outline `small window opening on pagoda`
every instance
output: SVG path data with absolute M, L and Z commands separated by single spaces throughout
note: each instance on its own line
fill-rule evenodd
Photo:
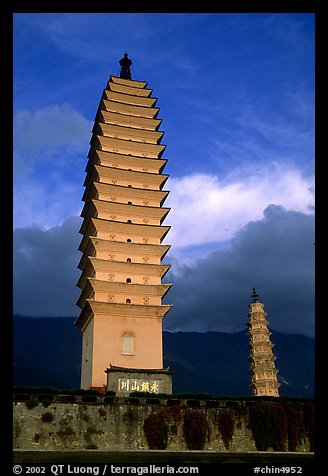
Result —
M 129 304 L 131 303 L 131 299 L 127 298 L 129 299 L 126 299 L 126 303 Z
M 132 283 L 131 278 L 127 278 L 126 281 L 126 283 L 131 283 L 131 281 Z
M 127 258 L 126 262 L 131 263 L 131 258 Z

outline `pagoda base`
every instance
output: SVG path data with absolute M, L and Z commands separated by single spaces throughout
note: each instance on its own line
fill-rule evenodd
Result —
M 132 392 L 144 392 L 156 394 L 172 394 L 172 373 L 167 369 L 135 369 L 113 366 L 112 365 L 105 371 L 107 374 L 107 391 L 114 391 L 117 395 L 124 396 L 128 395 Z

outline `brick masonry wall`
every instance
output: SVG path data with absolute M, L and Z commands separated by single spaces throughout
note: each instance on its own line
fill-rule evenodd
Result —
M 19 395 L 14 397 L 13 424 L 14 449 L 25 450 L 80 450 L 87 449 L 110 450 L 146 450 L 150 448 L 144 426 L 146 419 L 151 415 L 156 414 L 160 421 L 164 421 L 167 432 L 166 450 L 189 450 L 185 439 L 184 430 L 185 415 L 193 411 L 193 416 L 203 415 L 207 423 L 206 438 L 203 448 L 196 448 L 211 451 L 224 451 L 239 452 L 256 451 L 257 449 L 249 423 L 249 408 L 255 402 L 250 401 L 202 400 L 182 399 L 115 397 L 44 395 Z M 228 413 L 233 416 L 233 433 L 231 441 L 224 443 L 219 425 L 219 414 Z M 304 452 L 310 450 L 309 439 L 305 437 L 296 451 Z

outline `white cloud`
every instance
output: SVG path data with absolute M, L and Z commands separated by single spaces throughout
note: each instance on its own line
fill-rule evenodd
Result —
M 75 110 L 68 104 L 59 105 L 55 104 L 35 111 L 25 110 L 17 110 L 14 116 L 14 158 L 15 174 L 32 171 L 36 163 L 47 163 L 57 155 L 57 165 L 65 165 L 70 158 L 76 153 L 81 152 L 86 152 L 92 126 L 92 122 L 88 121 L 82 114 Z M 66 152 L 60 156 L 59 152 Z
M 171 206 L 171 211 L 165 222 L 173 226 L 166 240 L 176 248 L 180 248 L 215 242 L 223 242 L 231 239 L 235 233 L 249 222 L 263 218 L 263 210 L 270 204 L 281 205 L 287 210 L 300 211 L 306 213 L 311 213 L 313 204 L 313 178 L 302 177 L 297 169 L 271 165 L 261 170 L 253 171 L 247 175 L 240 170 L 234 172 L 224 181 L 219 179 L 216 175 L 202 174 L 194 174 L 179 178 L 170 178 L 166 188 L 172 192 L 164 205 Z
M 48 229 L 61 224 L 66 220 L 68 216 L 79 216 L 83 205 L 81 198 L 83 190 L 81 185 L 76 185 L 63 177 L 65 176 L 60 176 L 57 178 L 51 177 L 44 181 L 32 179 L 24 181 L 20 181 L 14 188 L 14 201 L 13 216 L 14 228 L 19 228 L 31 226 L 40 226 L 44 229 Z M 81 184 L 82 182 L 82 173 L 81 175 Z
M 81 209 L 81 198 L 83 191 L 82 185 L 85 175 L 84 171 L 87 160 L 88 145 L 93 124 L 68 104 L 58 105 L 54 104 L 35 111 L 25 110 L 18 110 L 14 117 L 14 227 L 23 227 L 35 224 L 48 228 L 61 224 L 68 216 L 80 214 Z

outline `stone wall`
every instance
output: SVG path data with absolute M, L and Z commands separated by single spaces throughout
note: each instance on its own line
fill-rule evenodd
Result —
M 313 450 L 311 419 L 312 415 L 313 401 L 302 403 L 285 402 L 283 408 L 279 402 L 264 402 L 259 406 L 259 400 L 206 400 L 163 398 L 57 395 L 18 395 L 14 395 L 14 419 L 13 423 L 14 435 L 14 449 L 27 450 L 58 450 L 62 449 L 75 450 L 91 449 L 108 450 L 135 450 L 162 449 L 183 451 L 192 449 L 214 451 L 248 452 L 260 449 L 269 450 L 291 450 L 303 452 Z M 282 427 L 272 431 L 280 435 L 280 442 L 276 443 L 273 435 L 267 448 L 259 448 L 263 439 L 254 426 L 254 409 L 269 411 L 284 408 L 289 405 L 288 422 L 286 411 L 280 418 Z M 277 419 L 279 413 L 273 413 L 272 425 Z M 263 418 L 266 423 L 268 413 L 263 413 Z M 281 438 L 281 428 L 285 432 Z M 297 429 L 298 437 L 294 437 Z

